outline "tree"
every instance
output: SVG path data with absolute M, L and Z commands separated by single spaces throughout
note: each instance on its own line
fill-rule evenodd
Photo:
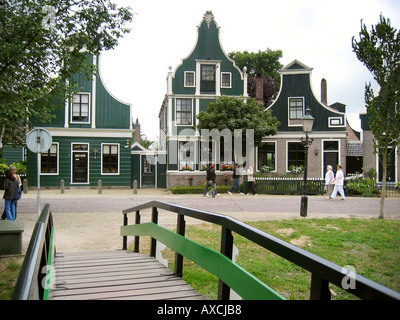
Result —
M 379 153 L 383 168 L 382 189 L 379 218 L 384 218 L 384 209 L 386 193 L 387 161 L 391 153 L 393 153 L 400 140 L 400 32 L 391 26 L 390 21 L 381 15 L 379 23 L 368 31 L 365 25 L 361 20 L 361 30 L 359 34 L 359 42 L 353 36 L 352 41 L 353 51 L 356 53 L 357 57 L 369 70 L 380 87 L 379 93 L 377 97 L 369 82 L 365 87 L 365 101 L 369 118 L 369 124 L 374 137 L 374 144 L 375 152 Z
M 199 120 L 197 128 L 200 132 L 203 128 L 209 130 L 216 129 L 220 132 L 225 129 L 229 129 L 234 139 L 234 129 L 240 129 L 243 137 L 246 129 L 254 129 L 254 146 L 258 146 L 262 143 L 262 138 L 269 135 L 275 135 L 277 132 L 277 128 L 280 124 L 278 120 L 272 114 L 270 110 L 266 111 L 262 103 L 259 103 L 250 98 L 245 101 L 241 98 L 222 96 L 214 103 L 209 103 L 206 111 L 201 112 L 196 116 Z M 246 151 L 246 140 L 243 139 L 242 151 Z
M 272 50 L 268 48 L 266 51 L 260 51 L 257 53 L 245 51 L 243 52 L 233 52 L 229 53 L 230 58 L 234 60 L 236 64 L 240 69 L 247 68 L 248 76 L 248 93 L 250 97 L 255 98 L 256 96 L 256 85 L 255 87 L 256 78 L 259 74 L 263 79 L 263 98 L 265 106 L 269 106 L 279 90 L 280 84 L 280 76 L 278 70 L 284 66 L 278 61 L 282 56 L 282 50 Z
M 64 81 L 76 73 L 84 74 L 89 80 L 96 71 L 96 66 L 87 61 L 88 54 L 97 55 L 103 50 L 113 49 L 124 34 L 130 31 L 125 25 L 134 18 L 130 8 L 119 8 L 109 0 L 65 0 L 61 1 L 53 0 L 9 0 L 0 2 L 0 143 L 21 144 L 24 140 L 29 123 L 28 119 L 33 117 L 44 122 L 51 120 L 51 111 L 56 105 L 54 95 L 58 95 L 61 101 L 79 89 L 73 81 Z

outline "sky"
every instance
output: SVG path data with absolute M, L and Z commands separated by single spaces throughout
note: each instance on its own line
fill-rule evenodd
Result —
M 400 0 L 281 0 L 277 1 L 263 0 L 211 0 L 194 1 L 172 0 L 166 1 L 156 0 L 145 1 L 113 0 L 120 6 L 130 6 L 135 14 L 129 27 L 133 30 L 122 39 L 116 49 L 102 53 L 100 71 L 106 86 L 115 97 L 133 105 L 133 120 L 139 119 L 142 132 L 151 140 L 158 139 L 159 126 L 158 114 L 167 89 L 166 80 L 169 65 L 174 70 L 193 48 L 197 38 L 197 28 L 207 10 L 212 10 L 215 20 L 220 28 L 221 43 L 226 53 L 246 50 L 250 52 L 264 51 L 269 48 L 273 50 L 282 50 L 283 55 L 280 61 L 284 66 L 296 59 L 313 68 L 312 77 L 312 86 L 316 97 L 320 99 L 321 78 L 327 79 L 328 105 L 339 101 L 347 106 L 347 115 L 350 125 L 356 130 L 360 130 L 359 113 L 364 105 L 364 93 L 365 83 L 370 82 L 376 86 L 371 74 L 357 58 L 351 47 L 353 35 L 358 40 L 362 19 L 369 30 L 378 23 L 380 14 L 390 19 L 393 27 L 400 30 Z

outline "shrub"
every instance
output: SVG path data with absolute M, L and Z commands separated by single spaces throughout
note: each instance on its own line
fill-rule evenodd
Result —
M 379 194 L 379 190 L 380 189 L 375 186 L 375 182 L 373 179 L 369 178 L 360 178 L 352 180 L 348 180 L 345 185 L 345 190 L 346 194 L 351 195 L 373 196 L 377 196 Z

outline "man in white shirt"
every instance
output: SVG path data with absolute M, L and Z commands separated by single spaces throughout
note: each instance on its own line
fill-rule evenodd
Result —
M 330 199 L 335 199 L 338 192 L 339 192 L 341 196 L 341 200 L 343 200 L 345 199 L 345 195 L 343 187 L 344 183 L 344 174 L 342 170 L 342 166 L 338 164 L 337 167 L 337 171 L 335 179 L 333 180 L 334 186 L 335 184 L 334 189 Z

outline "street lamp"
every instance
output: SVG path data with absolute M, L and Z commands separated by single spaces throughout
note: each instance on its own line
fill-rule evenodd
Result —
M 307 177 L 308 155 L 308 150 L 312 143 L 314 139 L 309 137 L 312 131 L 314 120 L 310 113 L 311 112 L 310 108 L 306 108 L 306 115 L 302 118 L 303 130 L 305 134 L 305 140 L 302 136 L 301 141 L 304 147 L 305 160 L 304 161 L 304 173 L 303 190 L 303 194 L 301 200 L 300 217 L 306 217 L 308 209 L 307 186 Z

